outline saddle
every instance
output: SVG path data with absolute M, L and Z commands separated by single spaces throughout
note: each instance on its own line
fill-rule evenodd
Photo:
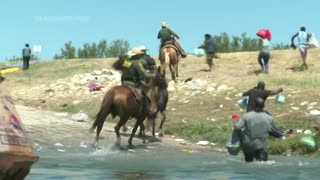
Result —
M 124 81 L 123 80 L 122 85 L 127 87 L 132 91 L 135 96 L 138 102 L 139 100 L 141 103 L 144 97 L 142 93 L 141 87 L 140 89 L 134 82 L 128 81 Z
M 164 44 L 164 46 L 160 49 L 160 53 L 164 48 L 168 47 L 172 47 L 173 48 L 178 52 L 179 52 L 179 50 L 175 44 L 175 41 L 171 40 L 170 41 L 166 41 Z

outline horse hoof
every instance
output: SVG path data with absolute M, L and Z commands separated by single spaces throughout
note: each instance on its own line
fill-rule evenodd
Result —
M 131 144 L 129 144 L 128 147 L 128 149 L 134 149 L 134 146 Z
M 116 142 L 115 145 L 116 147 L 120 147 L 120 142 Z

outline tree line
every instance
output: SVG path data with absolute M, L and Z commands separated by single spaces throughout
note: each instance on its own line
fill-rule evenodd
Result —
M 87 58 L 100 58 L 117 57 L 121 55 L 125 55 L 129 48 L 129 42 L 125 40 L 115 40 L 108 44 L 106 40 L 102 39 L 97 43 L 84 43 L 82 47 L 77 49 L 73 46 L 72 41 L 65 43 L 63 48 L 60 49 L 60 54 L 55 54 L 53 58 L 56 59 L 64 59 Z M 231 36 L 224 32 L 220 34 L 212 36 L 214 41 L 217 52 L 231 52 L 254 51 L 258 51 L 259 49 L 258 38 L 254 38 L 248 37 L 247 33 L 243 33 L 239 36 Z M 273 45 L 270 49 L 277 50 L 284 49 L 288 49 L 291 47 L 287 44 L 282 43 Z
M 224 32 L 219 35 L 216 35 L 212 36 L 215 46 L 217 52 L 233 52 L 252 51 L 258 51 L 259 49 L 258 38 L 254 38 L 248 37 L 246 33 L 243 33 L 239 36 L 234 36 L 230 37 L 226 32 Z M 288 49 L 291 47 L 287 44 L 281 43 L 276 43 L 270 48 L 274 50 L 284 49 Z
M 98 58 L 117 57 L 126 54 L 126 53 L 129 49 L 129 42 L 125 40 L 115 40 L 108 44 L 106 40 L 102 39 L 97 43 L 85 43 L 84 42 L 83 47 L 76 49 L 72 43 L 72 41 L 70 41 L 64 44 L 64 47 L 60 49 L 60 54 L 55 54 L 53 58 L 54 59 L 65 59 L 86 58 Z

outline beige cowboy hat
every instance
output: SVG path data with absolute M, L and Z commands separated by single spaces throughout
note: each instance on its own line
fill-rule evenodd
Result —
M 127 52 L 128 57 L 129 56 L 133 56 L 138 55 L 143 53 L 139 48 L 135 47 L 136 48 L 133 48 Z
M 168 25 L 168 23 L 166 22 L 162 22 L 161 25 L 163 27 L 167 27 Z
M 148 50 L 145 46 L 141 45 L 143 46 L 138 46 L 137 48 L 141 50 L 139 51 L 148 51 Z

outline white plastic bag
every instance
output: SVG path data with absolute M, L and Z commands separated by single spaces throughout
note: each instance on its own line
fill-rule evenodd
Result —
M 315 33 L 311 33 L 311 37 L 309 39 L 308 44 L 314 46 L 318 48 L 319 47 L 319 43 L 314 34 Z
M 72 115 L 71 118 L 76 121 L 84 121 L 88 119 L 88 115 L 86 114 L 81 111 L 79 113 L 75 114 Z

